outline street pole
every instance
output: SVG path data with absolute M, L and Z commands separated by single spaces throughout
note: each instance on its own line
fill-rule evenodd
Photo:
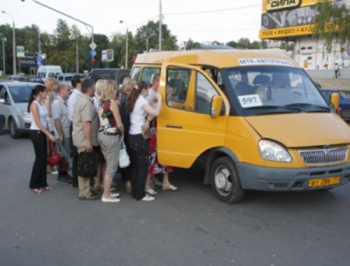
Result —
M 161 0 L 160 0 L 159 5 L 159 51 L 163 50 L 162 49 L 162 7 Z
M 2 37 L 2 48 L 3 64 L 3 75 L 6 75 L 6 71 L 5 56 L 5 43 L 6 39 L 3 35 Z
M 13 30 L 12 34 L 13 52 L 13 75 L 16 75 L 16 45 L 15 28 L 15 24 L 13 16 L 5 11 L 2 11 L 3 14 L 6 14 L 12 18 L 13 26 L 12 25 Z
M 128 28 L 126 28 L 126 52 L 125 65 L 125 69 L 128 69 Z
M 93 27 L 85 22 L 82 21 L 69 15 L 62 12 L 58 10 L 44 4 L 36 0 L 33 0 L 33 2 L 49 9 L 63 15 L 72 19 L 83 24 L 86 27 L 90 27 L 91 29 L 91 38 L 93 44 L 94 42 L 94 32 Z M 91 70 L 92 68 L 92 61 L 91 63 Z
M 128 27 L 127 23 L 122 20 L 120 22 L 121 24 L 125 23 L 126 25 L 126 50 L 125 54 L 126 52 L 125 59 L 125 69 L 128 69 Z
M 40 57 L 41 55 L 41 44 L 40 40 L 41 36 L 40 34 L 40 30 L 38 27 L 38 52 Z
M 79 52 L 78 45 L 78 37 L 76 37 L 76 73 L 79 73 L 79 57 L 78 50 Z

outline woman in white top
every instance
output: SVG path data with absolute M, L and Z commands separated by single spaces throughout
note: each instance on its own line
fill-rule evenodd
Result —
M 36 193 L 41 193 L 43 188 L 48 191 L 51 191 L 52 189 L 47 183 L 47 174 L 46 170 L 47 160 L 47 137 L 54 142 L 55 138 L 53 134 L 51 134 L 47 127 L 47 123 L 48 111 L 43 103 L 43 99 L 47 98 L 46 87 L 43 85 L 36 85 L 32 90 L 29 101 L 28 106 L 28 111 L 31 115 L 32 121 L 30 128 L 30 137 L 33 143 L 35 154 L 35 159 L 34 164 L 32 170 L 30 182 L 30 188 Z
M 153 108 L 145 98 L 148 94 L 147 84 L 140 80 L 130 93 L 127 102 L 127 108 L 130 114 L 130 126 L 128 140 L 128 145 L 130 153 L 132 174 L 131 175 L 131 194 L 136 200 L 149 201 L 155 200 L 152 196 L 145 194 L 145 185 L 149 164 L 149 140 L 144 138 L 142 134 L 142 128 L 149 122 L 145 119 L 147 115 L 157 116 L 160 114 L 162 97 L 158 91 L 156 97 L 158 101 L 156 106 Z

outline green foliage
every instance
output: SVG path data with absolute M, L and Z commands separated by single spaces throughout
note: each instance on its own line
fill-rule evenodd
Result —
M 16 41 L 17 45 L 23 45 L 26 51 L 32 53 L 38 52 L 39 40 L 39 31 L 40 35 L 41 52 L 46 55 L 46 63 L 61 65 L 64 72 L 76 72 L 77 61 L 80 73 L 91 68 L 106 67 L 107 63 L 101 62 L 102 50 L 109 49 L 113 49 L 114 53 L 114 61 L 108 63 L 108 67 L 120 67 L 125 64 L 126 46 L 126 32 L 122 33 L 116 33 L 109 37 L 102 34 L 94 34 L 94 41 L 97 45 L 96 52 L 96 63 L 92 65 L 90 53 L 91 34 L 86 34 L 82 35 L 78 27 L 74 24 L 70 26 L 65 20 L 58 19 L 56 28 L 52 34 L 45 32 L 41 32 L 38 26 L 33 25 L 16 30 Z M 137 29 L 135 36 L 128 30 L 128 67 L 132 66 L 132 57 L 151 49 L 159 50 L 159 26 L 158 22 L 149 21 L 144 25 Z M 2 45 L 1 36 L 4 36 L 7 40 L 5 44 L 6 69 L 8 74 L 12 72 L 12 27 L 9 23 L 5 25 L 0 25 L 0 45 Z M 178 50 L 177 39 L 168 28 L 166 24 L 162 24 L 162 50 Z M 248 38 L 242 38 L 237 41 L 230 41 L 226 45 L 240 49 L 258 49 L 267 47 L 266 41 L 261 42 L 257 41 L 250 42 Z M 190 38 L 186 43 L 186 50 L 198 48 L 201 44 Z M 213 41 L 212 45 L 225 45 L 225 44 L 218 41 Z M 2 52 L 0 52 L 0 58 L 2 63 Z M 29 69 L 25 70 L 29 74 Z
M 135 49 L 139 54 L 145 51 L 149 51 L 151 49 L 159 49 L 159 23 L 157 22 L 149 21 L 146 25 L 139 28 L 136 33 L 135 38 Z M 177 43 L 177 38 L 173 35 L 171 33 L 166 24 L 162 24 L 162 50 L 178 50 Z
M 342 46 L 348 41 L 350 40 L 350 14 L 349 10 L 345 5 L 339 6 L 336 5 L 329 0 L 322 0 L 316 5 L 317 13 L 315 19 L 315 26 L 313 32 L 313 36 L 316 37 L 325 38 L 326 42 L 326 48 L 329 53 L 332 49 L 332 46 L 338 43 Z
M 188 50 L 195 49 L 200 47 L 200 43 L 199 42 L 195 42 L 190 38 L 186 43 L 186 48 L 185 46 L 186 50 Z

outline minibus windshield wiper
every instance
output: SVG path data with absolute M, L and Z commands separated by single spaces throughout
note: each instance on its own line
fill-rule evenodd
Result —
M 279 114 L 292 113 L 301 112 L 300 108 L 291 107 L 285 106 L 267 105 L 263 105 L 261 106 L 257 106 L 245 108 L 245 110 L 264 110 L 261 112 L 257 112 L 256 115 L 273 114 Z M 269 109 L 271 110 L 268 110 Z
M 330 112 L 331 109 L 328 107 L 316 105 L 308 103 L 295 103 L 293 104 L 289 104 L 285 106 L 288 107 L 292 107 L 296 108 L 296 107 L 300 108 L 300 111 L 305 112 Z

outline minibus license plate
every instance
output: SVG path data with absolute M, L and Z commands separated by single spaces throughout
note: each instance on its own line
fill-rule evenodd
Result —
M 340 176 L 336 176 L 338 177 L 330 177 L 326 178 L 312 179 L 308 181 L 308 186 L 309 188 L 322 187 L 337 184 L 341 183 L 340 182 Z

